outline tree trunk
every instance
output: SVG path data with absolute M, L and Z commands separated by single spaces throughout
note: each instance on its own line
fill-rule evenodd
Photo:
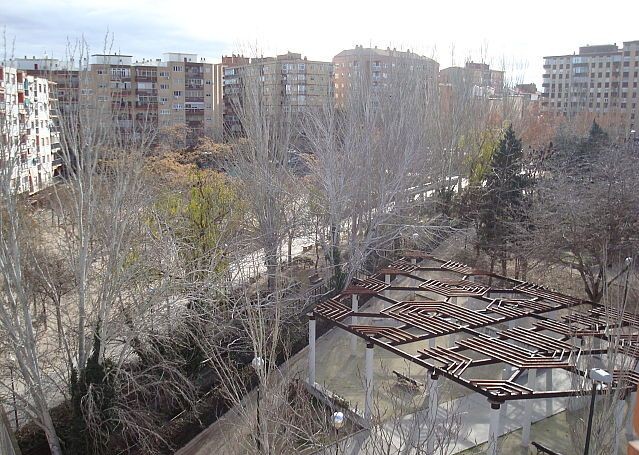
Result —
M 42 418 L 42 423 L 44 427 L 45 433 L 49 447 L 51 455 L 63 455 L 59 438 L 57 434 L 49 411 L 46 407 L 46 403 L 40 408 L 44 407 Z

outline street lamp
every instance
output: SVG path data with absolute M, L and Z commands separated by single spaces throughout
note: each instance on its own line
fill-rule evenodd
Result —
M 612 375 L 603 369 L 594 368 L 589 371 L 588 376 L 593 382 L 589 414 L 587 428 L 584 452 L 584 455 L 588 455 L 589 452 L 590 440 L 591 435 L 595 401 L 597 388 L 602 384 L 612 384 Z
M 333 426 L 335 430 L 335 445 L 336 449 L 335 453 L 338 454 L 339 448 L 338 433 L 340 429 L 344 426 L 345 421 L 344 414 L 339 411 L 333 413 L 331 421 Z
M 261 435 L 260 412 L 260 385 L 261 379 L 260 374 L 264 365 L 264 360 L 259 356 L 255 356 L 251 363 L 251 364 L 254 369 L 257 373 L 258 377 L 257 396 L 257 408 L 256 412 L 257 420 L 257 447 L 259 452 L 261 452 Z

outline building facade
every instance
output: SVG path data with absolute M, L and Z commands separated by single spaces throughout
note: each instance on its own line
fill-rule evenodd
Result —
M 55 108 L 50 82 L 46 79 L 33 76 L 13 67 L 0 67 L 0 143 L 3 162 L 10 162 L 12 187 L 19 193 L 33 194 L 51 185 L 56 169 L 60 167 L 60 161 L 57 155 L 59 151 L 59 136 L 54 124 Z
M 399 64 L 407 65 L 421 72 L 425 81 L 431 85 L 433 90 L 436 90 L 439 68 L 439 64 L 433 59 L 419 55 L 410 51 L 399 51 L 392 49 L 365 48 L 359 45 L 352 49 L 344 50 L 336 55 L 333 59 L 334 81 L 334 95 L 338 106 L 343 103 L 354 81 L 362 78 L 374 86 L 382 86 L 392 80 L 394 68 Z
M 214 102 L 214 66 L 195 54 L 179 53 L 165 53 L 162 59 L 133 60 L 133 56 L 117 54 L 93 54 L 89 62 L 80 68 L 67 67 L 52 59 L 19 59 L 17 65 L 35 75 L 45 75 L 56 82 L 57 94 L 61 112 L 80 107 L 94 109 L 98 114 L 114 119 L 117 126 L 124 133 L 141 133 L 155 129 L 160 132 L 173 129 L 184 129 L 188 143 L 193 143 L 202 135 L 212 135 L 215 128 Z
M 620 48 L 616 44 L 587 46 L 580 47 L 578 54 L 549 56 L 544 57 L 544 70 L 542 88 L 542 112 L 573 118 L 579 115 L 587 115 L 611 127 L 616 127 L 619 136 L 626 137 L 637 127 L 637 108 L 639 88 L 639 41 L 628 41 Z
M 250 90 L 259 90 L 259 95 L 265 106 L 281 106 L 284 113 L 290 113 L 293 118 L 309 109 L 318 108 L 333 100 L 332 67 L 331 62 L 311 61 L 297 53 L 288 53 L 272 57 L 248 59 L 240 56 L 222 57 L 225 63 L 223 84 L 224 96 L 224 132 L 229 135 L 241 134 L 241 123 L 235 108 L 242 103 L 242 97 Z
M 490 97 L 501 96 L 504 92 L 504 71 L 491 69 L 489 65 L 484 63 L 466 62 L 465 67 L 451 67 L 443 69 L 439 72 L 439 82 L 444 85 L 448 85 L 453 89 L 459 89 L 462 85 L 472 89 L 473 95 L 480 96 Z

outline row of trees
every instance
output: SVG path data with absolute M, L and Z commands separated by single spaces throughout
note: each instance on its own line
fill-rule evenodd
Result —
M 279 365 L 305 336 L 301 316 L 307 308 L 284 265 L 292 262 L 293 241 L 300 237 L 313 237 L 317 253 L 315 266 L 332 289 L 339 290 L 358 272 L 371 269 L 405 234 L 434 235 L 448 228 L 435 216 L 423 194 L 436 190 L 451 197 L 469 175 L 470 190 L 464 194 L 465 214 L 476 221 L 482 248 L 503 264 L 513 259 L 531 261 L 523 240 L 541 234 L 544 218 L 530 213 L 560 214 L 540 205 L 559 177 L 559 144 L 534 162 L 510 129 L 500 138 L 505 119 L 521 125 L 524 119 L 508 101 L 492 107 L 474 95 L 471 87 L 462 87 L 443 103 L 432 83 L 399 61 L 384 87 L 356 79 L 342 107 L 330 103 L 302 113 L 283 109 L 278 102 L 267 104 L 260 74 L 247 75 L 236 109 L 246 135 L 223 147 L 213 147 L 213 161 L 225 174 L 192 166 L 186 153 L 158 153 L 156 132 L 152 124 L 136 133 L 124 132 L 108 107 L 81 100 L 77 108 L 59 117 L 66 178 L 39 199 L 46 210 L 35 209 L 14 190 L 14 170 L 20 165 L 15 143 L 2 134 L 0 265 L 1 289 L 0 334 L 4 371 L 15 375 L 15 385 L 6 377 L 0 381 L 1 396 L 10 401 L 14 391 L 21 414 L 39 427 L 52 454 L 133 452 L 155 453 L 172 446 L 165 422 L 185 409 L 188 416 L 201 416 L 201 397 L 207 392 L 228 405 L 239 403 L 256 381 L 248 364 L 256 355 L 266 361 L 256 380 L 273 391 L 274 410 L 290 392 L 290 381 L 276 381 Z M 311 413 L 319 420 L 300 426 L 300 408 L 286 407 L 286 421 L 275 424 L 274 417 L 262 420 L 263 433 L 273 435 L 273 447 L 285 447 L 279 428 L 317 444 L 325 444 L 316 427 L 327 418 L 322 412 Z M 270 440 L 247 440 L 247 452 L 261 452 Z M 628 241 L 628 230 L 617 230 L 616 246 Z M 57 416 L 62 410 L 72 423 L 64 426 Z M 87 47 L 80 45 L 78 58 L 82 60 Z M 592 269 L 584 256 L 584 275 Z M 604 183 L 592 186 L 593 191 L 603 191 Z M 302 142 L 309 153 L 298 153 Z
M 585 297 L 598 303 L 602 298 L 606 287 L 619 278 L 626 257 L 632 258 L 636 253 L 638 239 L 635 234 L 639 223 L 639 198 L 633 188 L 639 168 L 636 159 L 637 145 L 634 141 L 621 144 L 613 143 L 597 123 L 594 121 L 587 137 L 572 136 L 569 131 L 561 131 L 554 141 L 540 151 L 529 150 L 526 154 L 511 125 L 507 128 L 497 145 L 475 163 L 470 178 L 470 185 L 460 199 L 460 209 L 463 215 L 473 220 L 477 231 L 477 252 L 484 250 L 491 259 L 491 270 L 497 261 L 501 262 L 501 272 L 506 275 L 508 262 L 513 262 L 515 275 L 525 278 L 530 263 L 543 265 L 554 264 L 576 271 L 582 280 Z M 612 268 L 614 273 L 606 272 Z

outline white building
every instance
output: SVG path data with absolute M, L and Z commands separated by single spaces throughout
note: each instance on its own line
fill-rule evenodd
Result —
M 18 193 L 36 193 L 52 184 L 54 171 L 60 165 L 54 159 L 59 147 L 59 137 L 53 122 L 51 92 L 50 84 L 47 79 L 31 76 L 20 70 L 14 68 L 0 66 L 0 152 L 2 156 L 2 165 L 12 169 L 12 185 Z

